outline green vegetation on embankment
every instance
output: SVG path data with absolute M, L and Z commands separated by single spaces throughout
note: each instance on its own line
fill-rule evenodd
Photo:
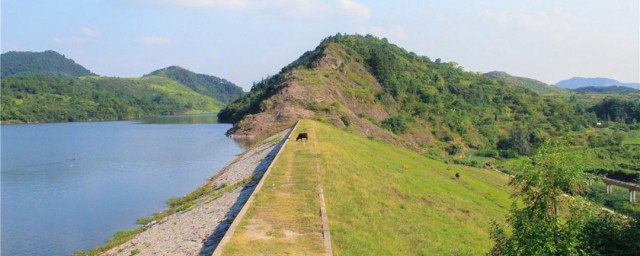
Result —
M 320 218 L 314 145 L 317 141 L 317 152 L 328 214 L 332 247 L 335 255 L 400 255 L 405 254 L 428 255 L 475 255 L 487 253 L 493 244 L 489 236 L 492 221 L 503 221 L 511 203 L 508 176 L 489 170 L 456 165 L 449 165 L 433 160 L 407 149 L 340 130 L 329 125 L 309 120 L 302 120 L 293 134 L 308 132 L 310 139 L 306 142 L 290 141 L 275 163 L 271 172 L 265 179 L 264 186 L 256 195 L 255 199 L 224 252 L 233 255 L 246 255 L 259 253 L 276 254 L 301 248 L 310 253 L 323 253 Z M 455 178 L 456 171 L 461 174 L 460 180 Z M 408 165 L 408 170 L 403 169 L 404 164 Z

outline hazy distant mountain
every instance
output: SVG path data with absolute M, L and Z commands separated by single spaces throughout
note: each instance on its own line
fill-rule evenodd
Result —
M 590 86 L 577 88 L 572 90 L 579 93 L 633 93 L 640 93 L 640 90 L 624 86 L 619 86 L 613 85 L 615 86 Z
M 483 74 L 485 77 L 489 77 L 504 82 L 508 84 L 512 84 L 516 86 L 527 88 L 531 90 L 540 94 L 551 93 L 556 93 L 569 92 L 565 90 L 552 85 L 547 84 L 543 82 L 530 78 L 513 76 L 505 72 L 499 71 L 494 71 Z
M 75 77 L 94 75 L 92 72 L 80 65 L 75 63 L 72 59 L 66 58 L 65 56 L 54 51 L 49 50 L 44 52 L 19 52 L 13 51 L 5 53 L 0 56 L 1 62 L 1 76 L 4 77 L 20 74 L 26 74 L 30 73 L 60 75 Z
M 224 79 L 213 76 L 202 74 L 198 74 L 178 66 L 172 66 L 154 71 L 144 76 L 161 76 L 182 83 L 196 92 L 216 99 L 225 104 L 229 103 L 238 98 L 243 94 L 242 88 Z
M 560 81 L 555 85 L 562 88 L 575 89 L 581 87 L 586 87 L 591 86 L 595 87 L 610 86 L 624 86 L 636 89 L 640 89 L 640 83 L 624 83 L 613 79 L 607 78 L 590 78 L 576 77 L 569 79 Z

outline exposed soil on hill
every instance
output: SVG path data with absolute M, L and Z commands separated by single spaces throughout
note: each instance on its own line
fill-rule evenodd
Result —
M 311 64 L 314 69 L 308 70 L 295 69 L 287 72 L 278 92 L 260 103 L 260 112 L 244 116 L 227 134 L 234 138 L 261 138 L 290 126 L 300 119 L 313 119 L 328 123 L 341 128 L 349 128 L 364 136 L 376 138 L 415 149 L 420 149 L 419 145 L 429 144 L 433 142 L 431 134 L 420 133 L 413 135 L 411 140 L 400 140 L 381 128 L 379 124 L 390 116 L 389 110 L 384 106 L 376 102 L 374 98 L 375 93 L 381 91 L 381 86 L 362 64 L 354 61 L 346 61 L 340 56 L 345 56 L 344 50 L 336 46 L 329 46 L 318 60 Z

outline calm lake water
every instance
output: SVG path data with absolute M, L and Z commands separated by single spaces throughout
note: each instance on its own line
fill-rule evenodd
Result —
M 236 157 L 243 149 L 238 143 L 228 138 L 223 133 L 232 126 L 224 124 L 166 124 L 171 123 L 183 123 L 183 119 L 170 121 L 124 122 L 62 123 L 1 126 L 1 255 L 69 255 L 78 250 L 84 250 L 98 246 L 117 231 L 134 228 L 136 219 L 164 209 L 166 199 L 187 194 L 203 183 Z

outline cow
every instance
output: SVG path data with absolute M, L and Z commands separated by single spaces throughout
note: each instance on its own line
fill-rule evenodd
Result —
M 308 134 L 306 133 L 299 133 L 296 139 L 296 141 L 304 139 L 305 141 L 308 140 Z
M 403 164 L 403 169 L 405 170 L 409 170 L 409 166 L 407 164 Z
M 456 179 L 459 179 L 460 178 L 460 174 L 458 173 L 455 174 Z

